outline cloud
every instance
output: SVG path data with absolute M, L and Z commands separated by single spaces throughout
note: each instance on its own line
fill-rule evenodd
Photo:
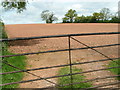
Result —
M 120 0 L 27 0 L 30 2 L 37 2 L 35 1 L 40 2 L 113 2 L 117 1 L 118 2 Z
M 3 11 L 2 13 L 1 14 L 2 18 L 6 25 L 7 24 L 16 24 L 33 23 L 44 23 L 41 18 L 40 15 L 43 10 L 49 10 L 53 12 L 54 12 L 55 16 L 58 17 L 59 20 L 56 22 L 62 22 L 62 19 L 67 11 L 70 9 L 75 9 L 79 16 L 80 15 L 90 15 L 94 12 L 99 12 L 102 8 L 106 7 L 111 9 L 111 12 L 116 12 L 117 7 L 118 3 L 117 1 L 112 2 L 114 1 L 112 0 L 113 1 L 108 0 L 109 1 L 111 2 L 96 2 L 97 0 L 95 1 L 93 0 L 89 0 L 93 2 L 87 2 L 89 1 L 86 2 L 82 0 L 70 0 L 68 3 L 68 0 L 29 0 L 29 4 L 27 4 L 27 10 L 26 10 L 19 14 L 15 12 L 17 11 L 15 10 L 5 11 L 4 12 L 3 9 L 0 5 L 0 11 Z M 107 1 L 107 0 L 103 0 L 106 1 Z M 101 1 L 99 0 L 97 1 Z
M 79 4 L 75 4 L 70 7 L 76 9 L 74 10 L 78 10 L 83 6 Z

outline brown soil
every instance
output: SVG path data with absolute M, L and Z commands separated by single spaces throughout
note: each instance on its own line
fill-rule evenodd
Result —
M 6 25 L 6 31 L 8 35 L 9 38 L 23 37 L 42 36 L 52 35 L 69 34 L 86 33 L 105 32 L 117 32 L 118 30 L 118 24 L 94 24 L 96 23 L 90 24 L 86 23 L 84 24 L 31 24 L 11 25 Z M 19 41 L 10 42 L 10 51 L 14 52 L 15 53 L 19 53 L 36 52 L 41 51 L 52 50 L 63 49 L 68 48 L 68 38 L 64 37 L 60 38 L 56 38 L 42 39 L 29 40 Z M 68 54 L 68 52 L 58 52 L 56 53 L 51 53 L 35 55 L 28 55 L 27 58 L 27 63 L 28 63 L 26 68 L 36 68 L 49 66 L 60 65 L 64 64 L 69 63 Z M 90 46 L 98 45 L 111 44 L 119 43 L 118 42 L 118 35 L 104 35 L 100 36 L 81 36 L 73 37 Z M 81 62 L 90 61 L 94 60 L 105 59 L 105 57 L 92 50 L 88 49 L 89 50 L 80 50 L 72 51 L 72 62 Z M 109 62 L 98 62 L 96 63 L 92 63 L 88 64 L 78 65 L 76 67 L 80 68 L 84 71 L 99 69 L 104 68 L 108 65 Z M 20 84 L 20 88 L 41 88 L 54 85 L 46 81 L 42 80 L 43 81 L 37 81 L 26 83 Z M 114 58 L 118 57 L 118 49 L 117 45 L 112 47 L 101 48 L 97 49 L 97 50 L 112 58 Z M 43 70 L 31 71 L 31 72 L 38 75 L 42 77 L 47 77 L 57 75 L 59 68 L 54 68 L 52 69 Z M 88 73 L 84 74 L 86 77 L 86 79 L 91 79 L 95 78 L 108 76 L 113 75 L 112 73 L 106 70 L 102 71 L 92 73 Z M 118 81 L 114 78 L 109 78 L 111 79 L 99 80 L 92 82 L 94 86 L 95 85 L 100 85 L 105 83 L 116 82 Z M 86 47 L 73 40 L 71 40 L 71 48 Z M 25 78 L 24 76 L 23 80 L 35 79 L 36 77 L 33 76 L 28 74 L 25 74 Z M 57 79 L 48 79 L 50 80 L 56 83 L 57 83 Z M 112 85 L 108 87 L 117 87 L 117 85 Z

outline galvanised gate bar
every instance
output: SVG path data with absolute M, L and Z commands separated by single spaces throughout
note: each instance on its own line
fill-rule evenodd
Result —
M 105 70 L 116 68 L 120 69 L 120 63 L 118 63 L 114 60 L 120 59 L 120 57 L 112 58 L 111 58 L 108 56 L 104 54 L 97 50 L 95 49 L 98 48 L 102 48 L 107 47 L 118 46 L 120 45 L 119 43 L 115 43 L 106 45 L 95 46 L 91 46 L 91 47 L 80 41 L 73 37 L 76 36 L 90 36 L 95 35 L 93 36 L 98 35 L 113 35 L 118 34 L 116 35 L 120 34 L 120 32 L 105 32 L 103 33 L 90 33 L 74 34 L 58 35 L 47 36 L 33 37 L 21 38 L 5 39 L 0 40 L 0 42 L 7 42 L 11 41 L 26 40 L 36 39 L 47 38 L 55 38 L 64 37 L 68 37 L 68 49 L 51 50 L 38 52 L 26 53 L 11 55 L 6 55 L 0 56 L 1 58 L 8 57 L 8 58 L 11 57 L 15 57 L 25 55 L 30 55 L 35 54 L 46 53 L 61 52 L 68 51 L 69 59 L 69 64 L 59 65 L 47 67 L 42 67 L 30 69 L 23 70 L 18 67 L 12 65 L 8 63 L 3 60 L 2 59 L 2 63 L 3 63 L 14 68 L 18 69 L 18 71 L 7 72 L 1 73 L 1 75 L 17 73 L 24 72 L 32 75 L 37 77 L 39 79 L 34 79 L 21 81 L 8 83 L 4 83 L 0 85 L 1 86 L 15 84 L 31 82 L 40 80 L 44 80 L 50 83 L 55 84 L 56 88 L 58 87 L 62 87 L 66 86 L 71 85 L 71 87 L 72 89 L 72 85 L 78 84 L 81 83 L 90 82 L 96 80 L 108 78 L 120 77 L 120 75 L 115 75 L 104 77 L 96 78 L 92 79 L 79 82 L 73 83 L 73 79 L 72 76 L 74 75 L 86 73 L 95 72 Z M 98 53 L 106 58 L 107 59 L 96 60 L 84 62 L 76 63 L 72 63 L 71 58 L 72 60 L 71 55 L 71 51 L 76 50 L 82 50 L 84 49 L 91 49 L 97 53 Z M 86 64 L 96 62 L 100 62 L 109 61 L 111 60 L 118 64 L 118 67 L 111 67 L 100 69 L 93 70 L 87 71 L 77 72 L 79 73 L 73 73 L 72 70 L 72 66 Z M 42 77 L 33 73 L 29 72 L 30 71 L 40 70 L 53 68 L 64 67 L 66 66 L 69 66 L 70 70 L 70 73 L 69 74 L 61 75 L 57 75 L 55 76 L 42 78 Z M 71 78 L 71 83 L 70 83 L 63 85 L 59 85 L 56 83 L 49 80 L 47 79 L 55 78 L 64 77 L 66 76 L 70 76 Z M 71 39 L 81 44 L 86 47 L 80 48 L 71 48 Z M 107 83 L 103 85 L 93 86 L 95 87 L 86 88 L 84 89 L 88 89 L 97 88 L 105 86 L 120 84 L 120 81 L 112 83 Z

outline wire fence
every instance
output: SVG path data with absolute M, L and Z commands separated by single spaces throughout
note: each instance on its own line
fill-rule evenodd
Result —
M 73 75 L 82 74 L 87 73 L 100 71 L 105 70 L 117 68 L 119 69 L 120 67 L 120 63 L 117 63 L 116 60 L 119 59 L 120 59 L 120 57 L 112 58 L 104 54 L 96 49 L 97 48 L 110 47 L 114 46 L 118 46 L 120 45 L 119 43 L 113 44 L 104 45 L 96 46 L 90 46 L 80 41 L 73 36 L 82 36 L 99 35 L 116 35 L 120 34 L 120 32 L 105 32 L 103 33 L 91 33 L 75 34 L 58 35 L 47 36 L 33 37 L 20 38 L 6 39 L 1 39 L 0 42 L 19 41 L 17 40 L 30 40 L 35 39 L 48 38 L 52 38 L 67 37 L 68 39 L 68 49 L 51 50 L 38 52 L 26 53 L 11 55 L 4 55 L 0 56 L 0 57 L 4 58 L 5 57 L 15 57 L 19 56 L 30 55 L 44 53 L 48 53 L 61 52 L 68 51 L 69 59 L 69 64 L 58 65 L 54 66 L 44 67 L 28 69 L 22 70 L 21 68 L 14 66 L 3 60 L 2 59 L 2 63 L 3 63 L 14 68 L 18 69 L 18 71 L 6 72 L 0 73 L 2 75 L 17 73 L 24 72 L 32 75 L 38 78 L 36 79 L 26 80 L 22 81 L 7 83 L 1 84 L 0 86 L 10 85 L 15 84 L 31 82 L 40 80 L 44 80 L 55 85 L 57 87 L 62 87 L 71 85 L 71 87 L 72 89 L 72 85 L 78 84 L 81 83 L 89 82 L 97 80 L 111 78 L 120 77 L 120 75 L 115 75 L 103 77 L 97 78 L 92 79 L 79 82 L 73 82 Z M 90 49 L 98 53 L 106 58 L 107 59 L 96 60 L 84 62 L 74 63 L 72 63 L 72 58 L 71 51 L 76 50 L 82 50 L 85 49 Z M 112 61 L 119 65 L 116 67 L 110 67 L 99 69 L 85 71 L 74 73 L 73 74 L 72 66 L 85 64 L 97 62 L 103 62 L 106 61 Z M 67 67 L 65 66 L 69 66 L 70 72 L 71 73 L 63 75 L 59 75 L 48 77 L 44 77 L 44 78 L 40 76 L 35 74 L 36 73 L 32 73 L 29 71 L 34 71 L 48 69 L 62 67 Z M 71 79 L 71 83 L 63 85 L 59 85 L 59 84 L 49 80 L 49 79 L 53 78 L 66 77 L 64 76 L 68 76 L 72 77 L 69 79 Z M 97 88 L 111 85 L 115 85 L 120 83 L 120 81 L 112 83 L 107 83 L 103 85 L 100 85 L 88 88 L 85 88 L 86 90 L 89 89 Z M 86 47 L 80 48 L 71 48 L 71 40 L 73 40 L 84 46 Z

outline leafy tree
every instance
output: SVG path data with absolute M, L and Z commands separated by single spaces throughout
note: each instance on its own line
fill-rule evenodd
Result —
M 109 20 L 111 15 L 110 13 L 110 9 L 108 8 L 103 8 L 103 10 L 102 8 L 100 12 L 101 14 L 102 20 L 105 20 L 103 21 L 108 20 Z
M 83 23 L 85 23 L 86 22 L 86 18 L 83 14 L 80 18 L 80 22 Z
M 81 15 L 83 16 L 78 16 L 76 17 L 74 22 L 77 23 L 88 23 L 92 22 L 91 19 L 92 21 L 92 16 L 87 16 Z
M 46 11 L 42 11 L 41 16 L 42 20 L 45 21 L 47 22 L 45 23 L 52 23 L 54 21 L 58 20 L 58 18 L 54 16 L 53 12 L 48 11 L 50 10 L 44 10 Z
M 69 18 L 68 17 L 64 17 L 63 19 L 62 17 L 63 23 L 69 23 Z
M 70 22 L 71 23 L 73 23 L 74 19 L 77 15 L 76 11 L 71 9 L 69 10 L 68 11 L 65 15 L 64 20 L 63 18 L 64 22 L 66 20 Z
M 81 17 L 80 16 L 76 16 L 75 19 L 74 23 L 75 22 L 76 23 L 80 23 L 81 21 Z
M 3 0 L 1 4 L 4 8 L 5 10 L 16 9 L 17 9 L 18 14 L 19 13 L 26 9 L 26 6 L 28 1 L 26 0 Z
M 0 39 L 6 36 L 3 35 L 4 25 L 4 24 L 1 18 L 0 19 Z
M 94 22 L 93 17 L 94 16 L 86 16 L 86 22 L 89 23 Z
M 110 22 L 115 23 L 120 23 L 120 20 L 119 11 L 117 12 L 113 15 L 112 16 Z
M 93 14 L 93 19 L 94 17 L 96 21 L 100 21 L 98 20 L 103 19 L 102 16 L 104 14 L 95 12 Z
M 120 18 L 115 16 L 116 17 L 112 17 L 112 20 L 111 18 L 110 22 L 115 23 L 120 23 Z

